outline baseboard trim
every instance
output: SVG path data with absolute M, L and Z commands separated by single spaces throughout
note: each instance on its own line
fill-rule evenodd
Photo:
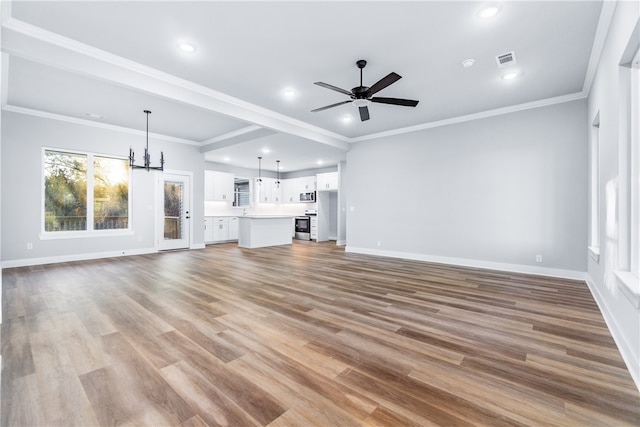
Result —
M 628 342 L 615 319 L 600 292 L 593 279 L 587 273 L 586 283 L 594 299 L 617 346 L 632 378 L 640 392 L 640 365 L 638 362 L 640 359 L 640 354 L 635 354 L 632 346 Z
M 586 281 L 586 272 L 570 270 L 548 268 L 524 265 L 494 262 L 479 260 L 438 256 L 423 254 L 393 251 L 380 250 L 349 246 L 345 246 L 345 252 L 387 257 L 398 258 L 436 263 L 502 271 L 561 278 Z
M 33 258 L 14 260 L 10 260 L 2 261 L 2 268 L 10 268 L 50 264 L 77 261 L 91 260 L 96 259 L 148 254 L 156 253 L 159 251 L 154 248 L 142 248 L 144 249 L 127 250 L 82 254 L 67 255 L 51 257 Z

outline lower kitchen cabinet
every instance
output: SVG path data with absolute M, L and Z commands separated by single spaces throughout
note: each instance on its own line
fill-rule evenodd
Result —
M 317 216 L 314 216 L 310 217 L 310 236 L 311 240 L 317 240 L 318 236 L 318 220 Z
M 204 241 L 205 243 L 214 241 L 213 240 L 213 227 L 214 229 L 213 221 L 214 217 L 205 217 L 204 234 Z
M 238 239 L 238 221 L 237 217 L 205 217 L 205 243 L 213 243 L 230 241 Z
M 222 217 L 220 218 L 214 218 L 213 238 L 213 242 L 218 242 L 225 241 L 229 240 L 228 227 L 228 217 Z
M 228 240 L 238 240 L 238 224 L 239 222 L 237 217 L 229 217 L 228 234 Z

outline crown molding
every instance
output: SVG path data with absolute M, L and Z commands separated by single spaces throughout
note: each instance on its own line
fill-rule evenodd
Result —
M 587 96 L 583 91 L 577 93 L 539 100 L 507 107 L 499 108 L 438 121 L 383 132 L 361 136 L 361 137 L 352 138 L 350 142 L 359 142 L 408 133 L 466 122 L 491 117 L 532 109 L 573 101 L 586 98 Z
M 146 136 L 146 131 L 114 125 L 63 115 L 7 104 L 2 107 L 2 110 L 15 113 L 33 116 L 48 119 L 85 126 L 140 136 Z M 150 132 L 149 136 L 154 139 L 177 143 L 198 146 L 202 144 L 196 141 Z

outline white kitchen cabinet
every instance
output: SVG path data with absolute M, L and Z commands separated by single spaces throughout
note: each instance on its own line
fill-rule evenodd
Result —
M 286 179 L 281 179 L 279 187 L 275 178 L 262 177 L 262 182 L 258 184 L 258 179 L 254 177 L 254 187 L 255 197 L 254 199 L 256 203 L 300 203 L 300 193 L 316 191 L 316 177 L 314 176 Z
M 317 191 L 337 191 L 339 184 L 339 177 L 338 172 L 327 173 L 317 174 Z
M 272 186 L 272 202 L 275 203 L 282 203 L 283 201 L 283 186 L 282 181 L 284 180 L 277 181 L 279 180 L 274 180 Z
M 308 177 L 304 177 L 298 178 L 298 193 L 315 191 L 316 189 L 316 183 L 317 179 L 316 176 L 306 176 Z
M 317 240 L 318 238 L 318 220 L 317 216 L 311 216 L 310 219 L 310 236 L 311 240 Z
M 213 232 L 214 224 L 213 222 L 214 218 L 212 217 L 205 217 L 204 226 L 204 241 L 205 243 L 212 242 L 213 240 Z
M 299 195 L 298 184 L 299 186 L 298 178 L 291 179 L 281 180 L 282 194 L 282 203 L 295 203 L 299 202 Z
M 224 201 L 233 202 L 234 198 L 234 175 L 230 173 L 206 170 L 205 173 L 205 201 Z
M 213 242 L 218 242 L 225 241 L 229 240 L 229 217 L 213 217 Z
M 292 178 L 290 179 L 284 180 L 285 185 L 283 187 L 282 201 L 285 203 L 300 203 L 300 193 L 311 192 L 316 191 L 316 176 L 309 176 L 307 177 Z
M 282 183 L 279 188 L 276 183 L 276 179 L 272 178 L 262 177 L 262 182 L 260 183 L 257 178 L 254 181 L 255 185 L 254 186 L 256 196 L 255 201 L 258 203 L 281 203 L 282 199 Z
M 270 178 L 262 177 L 260 182 L 258 178 L 255 178 L 254 181 L 255 203 L 272 203 L 273 193 L 272 195 L 273 183 L 274 179 Z
M 229 241 L 238 239 L 238 217 L 205 217 L 205 243 L 215 243 Z
M 228 232 L 228 240 L 238 240 L 238 217 L 229 217 Z

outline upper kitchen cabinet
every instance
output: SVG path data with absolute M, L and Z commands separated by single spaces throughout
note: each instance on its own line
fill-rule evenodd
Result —
M 281 180 L 282 202 L 285 203 L 299 203 L 300 187 L 300 178 Z
M 316 176 L 304 176 L 306 177 L 301 177 L 296 179 L 298 187 L 298 193 L 315 191 L 316 189 Z
M 234 198 L 234 175 L 230 173 L 206 170 L 205 173 L 205 201 L 224 201 L 233 202 Z
M 258 203 L 279 203 L 275 199 L 281 200 L 281 193 L 280 189 L 276 187 L 275 179 L 273 178 L 262 177 L 260 183 L 256 177 L 254 181 L 255 201 Z
M 329 173 L 325 173 L 317 174 L 317 191 L 337 191 L 339 186 L 339 177 L 338 172 L 333 172 Z

